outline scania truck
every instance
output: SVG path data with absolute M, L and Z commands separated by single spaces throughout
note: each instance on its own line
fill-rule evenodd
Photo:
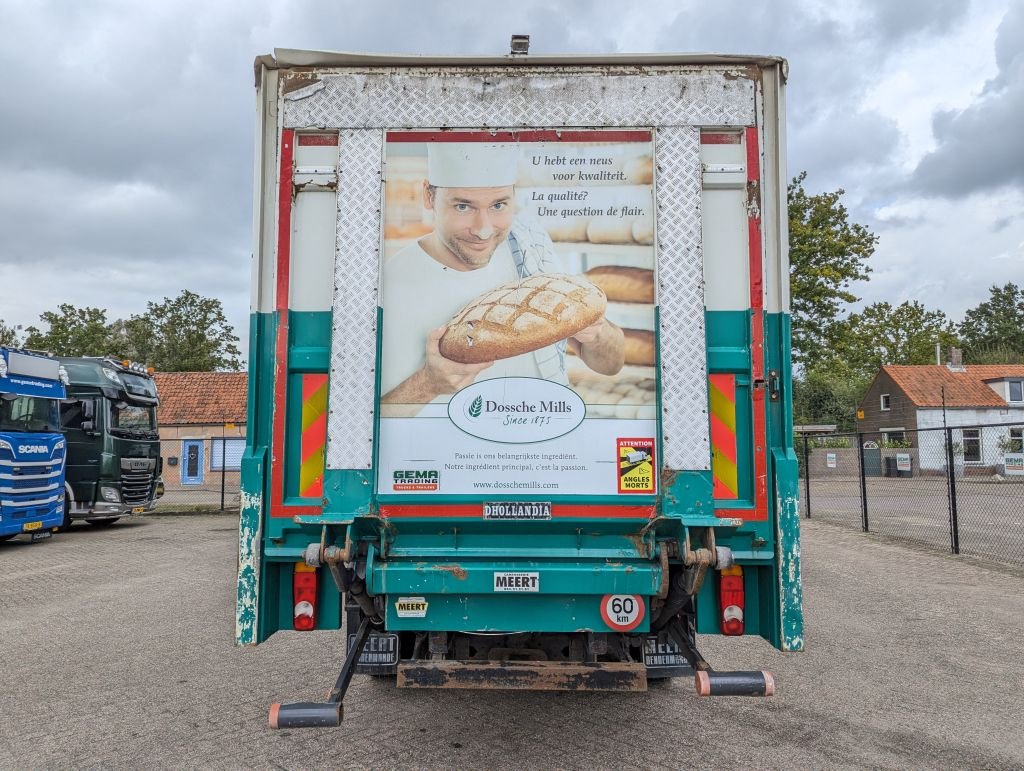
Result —
M 327 700 L 271 706 L 271 727 L 339 725 L 343 698 L 354 673 L 391 676 L 398 687 L 643 691 L 654 678 L 690 677 L 699 695 L 770 696 L 776 688 L 770 672 L 715 670 L 699 650 L 698 635 L 761 637 L 783 652 L 803 649 L 797 474 L 792 432 L 784 108 L 787 62 L 772 56 L 696 55 L 533 56 L 518 35 L 506 57 L 420 57 L 281 50 L 256 60 L 257 128 L 248 433 L 242 468 L 236 627 L 237 644 L 257 645 L 276 633 L 312 634 L 345 628 L 339 677 Z
M 66 397 L 66 373 L 55 359 L 29 351 L 0 347 L 0 542 L 24 533 L 33 541 L 49 538 L 61 524 L 65 515 L 64 483 L 66 443 L 60 432 L 58 404 Z
M 158 394 L 153 374 L 140 364 L 108 357 L 60 357 L 69 377 L 68 399 L 61 407 L 61 422 L 68 444 L 67 477 L 67 506 L 62 526 L 66 529 L 75 520 L 83 519 L 91 525 L 105 527 L 130 514 L 140 514 L 152 510 L 160 493 L 161 459 L 157 418 Z

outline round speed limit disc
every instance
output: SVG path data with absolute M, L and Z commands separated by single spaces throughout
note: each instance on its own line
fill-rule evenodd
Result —
M 601 600 L 601 615 L 607 626 L 616 631 L 623 632 L 631 631 L 642 623 L 645 613 L 645 604 L 643 598 L 638 595 L 605 595 Z

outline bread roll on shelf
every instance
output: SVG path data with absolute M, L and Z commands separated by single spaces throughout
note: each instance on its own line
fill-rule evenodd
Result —
M 654 270 L 614 265 L 607 265 L 589 269 L 585 274 L 586 278 L 604 291 L 609 301 L 616 302 L 653 303 L 655 298 Z

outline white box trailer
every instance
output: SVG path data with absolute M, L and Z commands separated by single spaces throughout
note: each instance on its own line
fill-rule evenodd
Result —
M 696 633 L 760 635 L 784 651 L 803 649 L 795 466 L 791 423 L 783 60 L 772 57 L 689 55 L 419 57 L 279 50 L 256 61 L 258 104 L 248 447 L 243 460 L 237 619 L 238 644 L 257 644 L 280 629 L 338 630 L 347 616 L 352 650 L 329 704 L 274 708 L 276 725 L 337 724 L 344 690 L 354 670 L 397 675 L 399 686 L 643 688 L 650 677 L 693 675 L 700 693 L 769 693 L 766 673 L 712 673 L 696 648 Z

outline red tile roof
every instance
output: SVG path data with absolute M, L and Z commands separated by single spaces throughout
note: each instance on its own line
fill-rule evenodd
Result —
M 247 411 L 247 372 L 158 372 L 155 376 L 160 400 L 159 421 L 162 425 L 218 425 L 228 422 L 245 424 Z
M 941 407 L 943 403 L 943 386 L 945 391 L 945 405 L 952 408 L 961 407 L 1006 407 L 1008 403 L 984 382 L 1009 377 L 1024 377 L 1024 365 L 967 365 L 962 372 L 953 371 L 943 365 L 886 365 L 883 369 L 917 407 Z

